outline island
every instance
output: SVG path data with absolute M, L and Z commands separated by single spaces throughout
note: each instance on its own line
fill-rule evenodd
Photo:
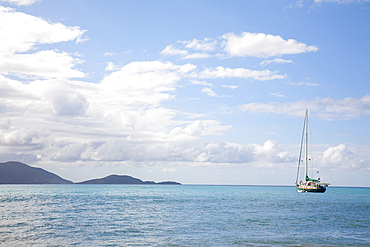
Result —
M 151 185 L 181 185 L 181 183 L 172 181 L 166 181 L 157 183 L 153 181 L 143 181 L 137 178 L 132 177 L 127 175 L 110 175 L 106 177 L 97 179 L 93 179 L 81 182 L 76 183 L 62 178 L 57 175 L 47 171 L 41 168 L 32 167 L 23 163 L 14 161 L 8 161 L 10 162 L 0 163 L 0 184 L 118 184 Z
M 18 162 L 12 161 L 4 163 L 0 163 L 0 184 L 73 184 L 73 182 L 62 178 L 57 175 L 47 171 L 41 168 L 37 168 Z
M 155 185 L 159 184 L 166 185 L 180 185 L 180 183 L 176 182 L 169 181 L 161 182 L 157 183 L 153 181 L 143 181 L 137 178 L 134 178 L 130 176 L 126 175 L 109 175 L 109 176 L 102 178 L 98 179 L 94 179 L 77 183 L 80 184 L 144 184 Z

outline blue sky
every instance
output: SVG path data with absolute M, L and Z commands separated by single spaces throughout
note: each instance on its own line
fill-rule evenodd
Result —
M 370 2 L 360 0 L 268 1 L 66 1 L 2 0 L 0 4 L 0 156 L 2 162 L 13 160 L 44 168 L 72 181 L 79 181 L 114 174 L 126 174 L 146 180 L 162 181 L 174 180 L 187 184 L 265 184 L 294 185 L 305 109 L 309 110 L 310 130 L 310 154 L 312 171 L 320 171 L 321 180 L 339 186 L 370 186 L 370 137 L 369 128 L 370 102 L 370 47 Z

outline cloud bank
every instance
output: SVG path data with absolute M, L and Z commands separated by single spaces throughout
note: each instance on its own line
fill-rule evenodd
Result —
M 315 46 L 308 46 L 305 44 L 292 39 L 285 40 L 281 37 L 268 34 L 260 33 L 254 33 L 244 32 L 239 36 L 232 33 L 223 35 L 223 38 L 226 40 L 224 44 L 225 50 L 229 56 L 237 56 L 241 57 L 248 56 L 264 58 L 284 55 L 289 54 L 296 54 L 310 52 L 315 52 L 319 49 Z
M 370 115 L 370 95 L 366 95 L 361 98 L 354 98 L 348 97 L 342 100 L 335 100 L 331 98 L 319 98 L 315 100 L 309 101 L 304 100 L 295 102 L 279 103 L 274 102 L 266 103 L 250 103 L 239 106 L 239 109 L 244 112 L 265 113 L 281 114 L 285 115 L 296 116 L 304 116 L 305 109 L 309 109 L 310 112 L 315 112 L 318 117 L 328 120 L 332 120 L 336 119 L 343 120 L 358 118 L 362 115 Z

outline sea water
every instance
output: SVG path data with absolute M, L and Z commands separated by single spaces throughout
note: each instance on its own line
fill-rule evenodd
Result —
M 370 188 L 339 188 L 329 187 L 324 194 L 306 193 L 297 193 L 295 187 L 245 186 L 206 186 L 184 185 L 179 186 L 161 185 L 0 185 L 0 246 L 7 246 L 370 246 Z

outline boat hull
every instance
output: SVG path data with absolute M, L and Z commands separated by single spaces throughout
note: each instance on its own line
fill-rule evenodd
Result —
M 320 193 L 324 193 L 326 190 L 325 186 L 324 188 L 306 188 L 298 187 L 298 191 L 301 192 L 307 192 Z

